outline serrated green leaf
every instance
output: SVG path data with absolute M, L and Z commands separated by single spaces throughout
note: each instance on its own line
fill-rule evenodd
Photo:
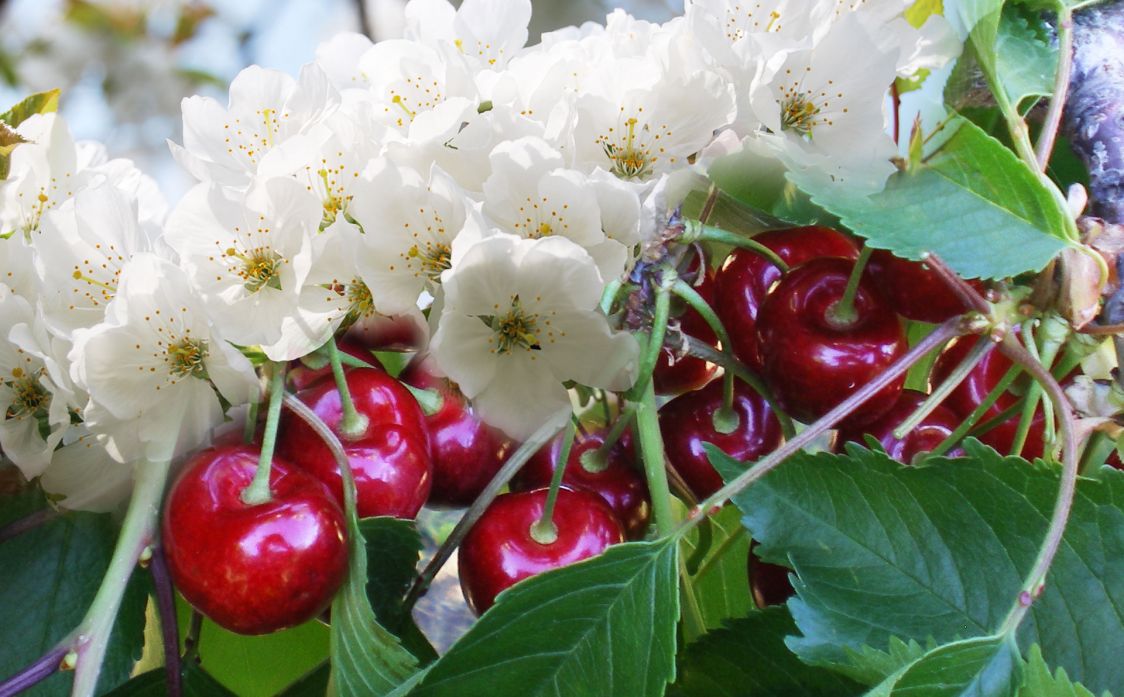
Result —
M 1049 96 L 1053 91 L 1055 73 L 1057 69 L 1058 51 L 1042 30 L 1040 18 L 1027 12 L 1024 6 L 1014 3 L 1007 3 L 1004 7 L 997 27 L 995 43 L 995 69 L 999 80 L 1006 92 L 1011 103 L 1017 106 L 1023 99 L 1033 96 Z
M 1001 456 L 977 442 L 968 441 L 966 459 L 932 459 L 922 467 L 904 467 L 880 453 L 849 446 L 847 455 L 799 454 L 735 499 L 764 560 L 791 564 L 797 573 L 797 596 L 788 603 L 803 636 L 789 640 L 791 649 L 810 663 L 839 664 L 850 660 L 846 647 L 859 651 L 864 644 L 883 650 L 893 636 L 925 643 L 930 637 L 939 643 L 993 634 L 1008 613 L 1042 541 L 1059 486 L 1056 468 Z M 1021 647 L 1040 642 L 1047 661 L 1063 668 L 1093 690 L 1124 684 L 1124 668 L 1117 654 L 1124 641 L 1124 586 L 1114 579 L 1124 578 L 1124 472 L 1108 472 L 1103 480 L 1080 480 L 1066 533 L 1043 592 L 1018 632 Z
M 1018 681 L 1019 661 L 1017 649 L 1009 638 L 979 637 L 939 646 L 892 676 L 868 693 L 866 697 L 1012 697 Z
M 189 662 L 183 666 L 182 681 L 182 697 L 235 697 L 235 693 L 228 690 L 199 666 L 193 662 Z M 161 667 L 136 676 L 104 696 L 106 697 L 165 697 L 168 693 L 165 670 Z
M 845 191 L 808 181 L 797 182 L 812 195 L 813 201 L 840 217 L 843 223 L 875 248 L 887 249 L 902 257 L 917 260 L 926 252 L 934 252 L 963 277 L 999 279 L 1042 268 L 1066 246 L 1066 213 L 1034 173 L 1009 150 L 966 119 L 955 119 L 948 127 L 956 130 L 940 150 L 916 170 L 892 174 L 883 192 L 867 197 L 848 196 Z
M 794 633 L 796 628 L 788 611 L 780 607 L 771 607 L 743 618 L 730 621 L 725 627 L 711 632 L 687 647 L 678 658 L 678 680 L 669 693 L 669 697 L 764 697 L 778 695 L 799 695 L 803 697 L 851 697 L 864 691 L 859 684 L 828 670 L 805 665 L 785 647 L 784 636 Z
M 14 674 L 53 647 L 81 622 L 101 582 L 116 543 L 118 529 L 109 514 L 67 513 L 0 544 L 0 676 L 6 677 Z M 99 682 L 100 689 L 107 690 L 127 681 L 134 665 L 141 656 L 148 589 L 151 585 L 148 573 L 134 573 L 127 587 L 110 639 Z M 69 695 L 72 674 L 58 673 L 24 693 L 30 697 Z M 33 490 L 16 497 L 0 497 L 0 508 L 17 510 L 22 517 L 45 505 L 41 494 Z
M 60 89 L 54 89 L 49 91 L 30 95 L 0 115 L 0 120 L 13 128 L 17 127 L 33 115 L 57 112 Z
M 701 560 L 695 574 L 691 576 L 689 586 L 702 615 L 703 622 L 707 629 L 716 629 L 722 626 L 724 620 L 746 616 L 754 608 L 747 573 L 747 561 L 750 540 L 740 522 L 740 513 L 734 506 L 729 506 L 710 518 L 712 537 L 709 550 Z M 696 549 L 699 532 L 698 527 L 682 540 L 680 554 L 688 560 Z
M 618 544 L 599 556 L 568 567 L 532 577 L 501 593 L 490 610 L 433 666 L 412 697 L 496 695 L 519 695 L 523 697 L 605 697 L 613 694 L 640 697 L 663 695 L 667 682 L 674 678 L 675 628 L 679 613 L 678 547 L 672 540 Z
M 1050 670 L 1042 657 L 1041 648 L 1035 643 L 1027 653 L 1027 659 L 1023 669 L 1023 681 L 1017 693 L 1019 697 L 1095 697 L 1095 695 L 1082 685 L 1071 681 L 1064 669 L 1058 669 L 1055 673 L 1051 674 Z M 1106 690 L 1101 697 L 1112 697 Z
M 897 637 L 890 637 L 888 650 L 882 651 L 865 645 L 856 650 L 849 647 L 843 648 L 848 657 L 844 663 L 831 665 L 832 669 L 836 670 L 864 684 L 876 684 L 882 681 L 888 676 L 898 672 L 920 659 L 926 652 L 926 648 L 914 640 L 905 642 Z M 937 648 L 934 642 L 929 642 L 928 651 Z

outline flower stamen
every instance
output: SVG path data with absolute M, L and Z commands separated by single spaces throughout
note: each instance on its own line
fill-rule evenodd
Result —
M 205 360 L 209 354 L 208 343 L 204 340 L 185 337 L 178 342 L 168 346 L 165 359 L 172 376 L 178 378 L 194 377 L 201 379 L 207 379 Z
M 538 328 L 538 315 L 526 313 L 522 308 L 518 296 L 513 296 L 511 306 L 507 314 L 500 316 L 493 316 L 490 320 L 490 326 L 495 334 L 498 345 L 492 352 L 502 354 L 510 353 L 516 348 L 522 348 L 526 350 L 542 350 L 536 335 Z

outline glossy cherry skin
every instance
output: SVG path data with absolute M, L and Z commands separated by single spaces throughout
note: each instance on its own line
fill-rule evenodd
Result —
M 604 444 L 605 431 L 593 431 L 586 437 L 577 436 L 570 451 L 562 481 L 567 486 L 596 493 L 603 498 L 616 515 L 629 539 L 638 539 L 644 536 L 650 517 L 650 497 L 645 477 L 635 464 L 636 459 L 630 436 L 627 431 L 609 451 L 605 469 L 596 472 L 588 470 L 581 462 L 582 452 L 595 451 Z M 511 484 L 512 491 L 522 491 L 549 486 L 561 454 L 562 442 L 560 436 L 541 449 L 525 464 Z
M 944 405 L 956 413 L 961 419 L 966 418 L 978 406 L 1012 366 L 1012 362 L 992 345 L 985 353 L 984 357 L 945 401 Z M 932 380 L 934 386 L 942 383 L 953 370 L 966 358 L 977 339 L 973 337 L 963 337 L 955 342 L 939 356 L 934 366 Z M 1016 413 L 1009 419 L 978 436 L 979 440 L 992 447 L 1002 454 L 1010 453 L 1021 415 Z M 1040 405 L 1035 412 L 1022 452 L 1023 457 L 1029 459 L 1042 456 L 1044 452 L 1044 413 Z M 1007 391 L 988 409 L 977 423 L 981 424 L 997 416 L 1017 402 L 1019 397 Z
M 739 359 L 754 368 L 760 368 L 761 358 L 756 338 L 755 325 L 760 306 L 774 285 L 782 276 L 781 270 L 764 256 L 749 250 L 737 249 L 729 256 L 715 277 L 715 309 L 731 337 L 732 350 Z M 859 253 L 854 242 L 844 234 L 831 228 L 811 226 L 765 232 L 755 236 L 755 240 L 774 252 L 791 267 L 822 257 L 838 257 L 855 260 Z
M 240 445 L 227 445 L 198 452 L 187 464 L 169 493 L 163 514 L 162 539 L 173 582 L 190 604 L 222 627 L 239 634 L 264 634 L 299 624 L 317 617 L 330 603 L 346 574 L 348 557 L 344 514 L 323 483 L 276 457 L 273 461 L 270 476 L 271 502 L 255 505 L 244 504 L 240 496 L 253 477 L 260 455 L 256 448 Z
M 460 546 L 458 560 L 461 587 L 469 607 L 478 615 L 489 609 L 500 592 L 526 578 L 598 555 L 610 545 L 623 541 L 623 531 L 618 520 L 603 499 L 590 492 L 561 488 L 552 518 L 558 535 L 554 543 L 542 544 L 531 537 L 531 528 L 541 517 L 549 492 L 545 489 L 501 495 L 492 503 L 473 527 Z
M 933 450 L 958 427 L 962 420 L 956 413 L 943 405 L 939 405 L 902 439 L 895 438 L 893 431 L 923 403 L 929 395 L 915 390 L 904 390 L 897 402 L 887 413 L 872 423 L 849 430 L 841 430 L 837 436 L 836 451 L 843 452 L 842 443 L 854 441 L 865 446 L 864 433 L 875 437 L 889 456 L 905 464 L 910 464 L 917 455 Z M 948 454 L 954 457 L 962 453 L 958 448 Z
M 740 462 L 754 460 L 776 449 L 783 439 L 779 422 L 766 401 L 743 382 L 736 382 L 733 408 L 739 418 L 739 426 L 730 434 L 721 434 L 714 429 L 713 415 L 722 406 L 723 388 L 721 381 L 715 381 L 701 390 L 681 395 L 668 403 L 660 410 L 659 417 L 667 458 L 697 497 L 703 498 L 717 491 L 723 484 L 722 478 L 709 462 L 703 444 L 709 442 Z
M 748 557 L 747 569 L 751 590 L 755 604 L 762 609 L 768 606 L 783 604 L 796 593 L 788 577 L 793 571 L 786 567 L 761 561 L 753 551 L 756 546 L 756 540 L 751 545 Z
M 795 419 L 809 423 L 819 418 L 878 375 L 907 351 L 907 341 L 900 320 L 867 281 L 860 281 L 854 301 L 857 320 L 846 326 L 833 325 L 828 311 L 842 296 L 853 266 L 851 261 L 838 258 L 818 258 L 790 270 L 762 304 L 757 320 L 757 334 L 763 357 L 762 374 L 772 389 L 782 409 Z M 840 425 L 868 423 L 885 414 L 899 398 L 904 381 L 904 375 L 877 393 Z
M 936 273 L 926 264 L 899 258 L 884 250 L 876 250 L 872 253 L 867 269 L 867 273 L 886 300 L 900 315 L 912 320 L 934 323 L 940 323 L 967 310 L 959 298 Z M 982 292 L 984 287 L 979 281 L 969 281 L 970 285 Z
M 717 366 L 689 355 L 677 358 L 672 348 L 665 345 L 659 353 L 653 375 L 653 386 L 658 395 L 675 395 L 700 388 L 708 383 L 717 371 Z M 717 344 L 717 336 L 699 313 L 684 303 L 677 314 L 673 314 L 673 319 L 679 319 L 681 332 L 713 346 Z M 712 275 L 704 268 L 702 275 L 692 287 L 712 308 L 714 304 L 714 284 Z M 698 276 L 701 257 L 697 256 L 691 261 L 688 274 Z M 673 307 L 679 303 L 673 301 Z
M 301 359 L 290 361 L 286 379 L 291 388 L 298 391 L 309 387 L 332 374 L 331 364 L 326 364 L 317 369 L 306 365 Z M 381 364 L 364 345 L 349 339 L 338 340 L 337 348 L 342 352 L 360 359 L 377 368 L 382 368 Z
M 399 382 L 379 369 L 354 369 L 346 372 L 346 379 L 355 406 L 368 420 L 367 429 L 356 437 L 344 437 L 338 428 L 341 420 L 340 397 L 333 379 L 328 378 L 297 395 L 340 437 L 355 477 L 358 514 L 362 517 L 386 515 L 412 519 L 426 501 L 432 484 L 432 469 L 429 442 L 424 415 L 413 396 Z M 279 429 L 278 452 L 296 465 L 314 474 L 330 487 L 342 503 L 342 479 L 330 451 L 315 432 L 300 419 L 285 411 Z
M 442 397 L 442 405 L 439 411 L 425 417 L 431 448 L 433 473 L 431 490 L 428 501 L 430 505 L 457 507 L 469 505 L 488 484 L 517 445 L 500 431 L 483 423 L 476 415 L 463 395 L 450 381 L 434 376 L 424 362 L 413 361 L 399 378 L 417 388 L 438 390 Z

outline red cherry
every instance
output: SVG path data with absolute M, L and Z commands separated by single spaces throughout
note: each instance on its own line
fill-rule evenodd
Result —
M 314 619 L 328 606 L 346 574 L 348 558 L 344 515 L 325 486 L 313 477 L 275 457 L 270 474 L 271 501 L 256 505 L 245 504 L 240 496 L 255 474 L 260 452 L 250 446 L 230 445 L 201 451 L 188 462 L 169 494 L 163 515 L 162 538 L 172 579 L 189 603 L 224 628 L 242 634 L 264 634 Z
M 768 606 L 783 604 L 796 593 L 788 577 L 792 570 L 786 567 L 761 561 L 753 551 L 757 544 L 755 540 L 751 544 L 748 557 L 747 568 L 751 590 L 755 604 L 762 609 Z
M 664 346 L 658 356 L 653 375 L 653 385 L 657 394 L 666 395 L 674 395 L 701 388 L 711 380 L 717 371 L 717 366 L 697 358 L 686 356 L 676 359 L 676 352 L 670 347 Z M 715 346 L 718 338 L 702 316 L 684 303 L 678 314 L 673 315 L 673 319 L 678 319 L 683 333 Z M 705 268 L 698 284 L 693 286 L 695 291 L 713 307 L 714 301 L 714 284 L 712 275 Z M 695 255 L 688 268 L 688 274 L 697 275 L 702 258 Z
M 967 310 L 959 298 L 929 266 L 923 263 L 901 259 L 884 250 L 874 250 L 867 267 L 867 273 L 887 301 L 900 315 L 912 320 L 934 323 L 942 322 Z M 970 285 L 982 292 L 985 287 L 978 281 L 969 281 Z
M 851 441 L 865 445 L 864 434 L 872 435 L 878 440 L 889 456 L 900 462 L 908 464 L 919 454 L 933 450 L 958 427 L 962 420 L 958 415 L 944 405 L 939 405 L 902 439 L 894 438 L 893 431 L 923 403 L 929 395 L 915 390 L 903 390 L 899 399 L 887 413 L 875 421 L 862 427 L 854 427 L 850 430 L 841 430 L 837 438 L 837 450 L 842 451 L 842 444 Z M 962 452 L 957 449 L 951 452 L 950 456 L 956 456 Z
M 943 404 L 964 420 L 978 406 L 1012 366 L 1012 362 L 992 345 L 984 354 L 982 359 Z M 966 358 L 977 338 L 973 337 L 963 337 L 955 342 L 939 356 L 934 366 L 932 381 L 934 385 L 941 384 L 956 367 Z M 999 425 L 978 436 L 980 440 L 1004 455 L 1011 451 L 1021 414 L 1016 413 Z M 1035 412 L 1022 452 L 1024 458 L 1030 459 L 1043 456 L 1044 450 L 1044 413 L 1040 405 Z M 1019 397 L 1007 391 L 986 411 L 977 423 L 981 424 L 998 416 L 1017 402 Z
M 831 321 L 829 311 L 842 297 L 854 264 L 848 260 L 837 258 L 818 258 L 791 270 L 764 301 L 758 315 L 757 332 L 763 360 L 762 373 L 784 410 L 795 419 L 809 423 L 822 416 L 874 378 L 907 351 L 907 341 L 898 317 L 866 280 L 860 282 L 854 299 L 855 321 L 843 327 Z M 904 380 L 904 375 L 876 394 L 845 422 L 853 424 L 871 422 L 887 412 L 899 398 Z
M 362 317 L 348 329 L 346 336 L 350 340 L 355 341 L 371 350 L 386 351 L 416 351 L 424 347 L 428 339 L 428 330 L 423 316 L 419 314 L 413 315 L 401 315 L 389 316 L 374 314 Z
M 288 384 L 295 390 L 302 390 L 331 375 L 332 371 L 330 364 L 326 364 L 318 368 L 311 368 L 299 359 L 290 361 L 286 377 Z M 381 364 L 364 345 L 348 339 L 338 340 L 337 348 L 342 352 L 360 359 L 377 368 L 382 368 Z
M 731 337 L 733 353 L 751 367 L 760 368 L 761 360 L 755 332 L 755 323 L 760 306 L 772 287 L 782 276 L 781 270 L 765 257 L 749 250 L 738 249 L 731 254 L 715 277 L 715 309 Z M 838 257 L 856 260 L 859 253 L 854 242 L 842 233 L 830 228 L 812 226 L 763 232 L 753 239 L 774 252 L 791 267 L 821 257 Z
M 590 433 L 587 437 L 575 439 L 568 458 L 562 480 L 565 485 L 595 493 L 605 500 L 622 524 L 628 539 L 637 539 L 645 535 L 650 515 L 650 498 L 645 477 L 635 466 L 635 454 L 629 434 L 625 433 L 609 451 L 604 470 L 591 471 L 580 461 L 583 453 L 598 450 L 604 443 L 606 434 L 603 430 Z M 560 436 L 532 456 L 510 485 L 515 492 L 549 486 L 563 448 Z
M 553 517 L 558 539 L 548 544 L 541 543 L 532 538 L 531 528 L 541 517 L 548 493 L 546 489 L 501 495 L 491 504 L 465 538 L 459 549 L 458 562 L 462 591 L 470 607 L 478 615 L 489 609 L 500 592 L 526 578 L 598 555 L 609 546 L 623 541 L 623 531 L 613 512 L 599 496 L 590 492 L 561 488 L 558 494 Z
M 483 423 L 475 414 L 465 398 L 450 381 L 434 376 L 424 361 L 413 361 L 399 378 L 417 388 L 438 390 L 442 397 L 442 407 L 437 413 L 425 417 L 431 446 L 433 473 L 429 504 L 456 507 L 469 505 L 483 490 L 510 455 L 516 444 L 500 431 Z
M 736 383 L 733 408 L 739 419 L 738 427 L 730 434 L 721 434 L 714 429 L 713 415 L 723 404 L 723 387 L 721 381 L 716 381 L 701 390 L 682 395 L 665 404 L 659 415 L 667 458 L 695 494 L 701 498 L 711 495 L 721 487 L 724 482 L 709 462 L 702 444 L 710 442 L 732 457 L 741 461 L 754 460 L 776 449 L 782 441 L 781 425 L 764 399 L 743 382 Z
M 357 510 L 360 517 L 387 515 L 406 518 L 414 517 L 428 497 L 432 479 L 429 442 L 423 413 L 409 391 L 383 371 L 372 369 L 352 369 L 345 376 L 356 410 L 368 419 L 367 429 L 356 437 L 343 437 L 339 429 L 342 416 L 339 393 L 333 379 L 326 379 L 298 395 L 341 439 L 355 478 L 357 494 Z M 285 411 L 279 428 L 278 451 L 295 464 L 313 473 L 328 485 L 342 503 L 342 480 L 330 451 L 317 434 L 300 419 Z

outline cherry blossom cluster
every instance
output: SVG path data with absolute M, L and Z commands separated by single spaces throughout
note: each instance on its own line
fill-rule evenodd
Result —
M 682 17 L 656 25 L 615 10 L 604 22 L 555 31 L 527 47 L 530 0 L 466 0 L 457 11 L 445 0 L 410 0 L 405 38 L 373 44 L 361 35 L 343 34 L 324 44 L 297 77 L 252 66 L 231 83 L 227 106 L 204 96 L 183 100 L 183 144 L 169 143 L 176 160 L 199 181 L 170 212 L 149 177 L 92 145 L 75 143 L 58 115 L 36 115 L 17 128 L 22 139 L 2 188 L 0 259 L 0 444 L 6 456 L 71 508 L 105 508 L 119 500 L 137 463 L 173 458 L 204 445 L 230 409 L 257 399 L 259 382 L 252 360 L 291 361 L 313 353 L 337 333 L 394 317 L 411 322 L 427 337 L 424 348 L 489 421 L 519 439 L 570 410 L 569 386 L 625 390 L 637 379 L 638 343 L 600 310 L 602 295 L 657 243 L 670 213 L 718 157 L 742 151 L 802 176 L 825 177 L 859 195 L 878 191 L 893 170 L 887 91 L 894 80 L 941 66 L 961 47 L 940 16 L 915 29 L 903 16 L 905 0 L 693 0 Z

